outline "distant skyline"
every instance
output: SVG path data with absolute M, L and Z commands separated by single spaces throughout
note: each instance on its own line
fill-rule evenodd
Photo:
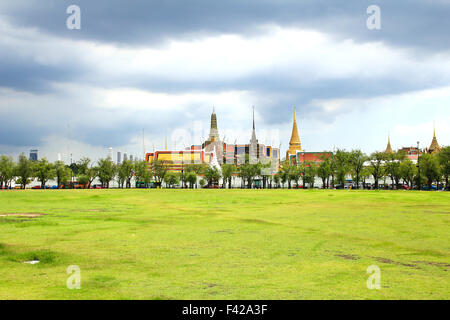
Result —
M 295 107 L 302 146 L 308 151 L 360 148 L 367 153 L 385 150 L 389 133 L 393 149 L 416 145 L 418 140 L 424 149 L 432 142 L 434 121 L 440 145 L 450 145 L 450 1 L 372 1 L 358 0 L 336 1 L 293 1 L 259 0 L 215 2 L 204 0 L 176 1 L 102 0 L 96 1 L 4 0 L 0 4 L 0 153 L 15 156 L 21 153 L 29 154 L 30 149 L 39 149 L 39 156 L 54 161 L 60 152 L 64 161 L 72 152 L 74 161 L 85 155 L 95 159 L 108 156 L 108 148 L 142 157 L 143 150 L 142 133 L 144 128 L 146 152 L 164 148 L 166 133 L 170 149 L 174 147 L 173 137 L 178 137 L 176 148 L 180 149 L 208 136 L 210 115 L 214 105 L 217 114 L 219 134 L 229 142 L 248 143 L 251 137 L 253 105 L 255 108 L 256 131 L 259 142 L 281 146 L 281 155 L 288 147 Z M 67 7 L 74 4 L 81 8 L 81 30 L 70 30 L 66 27 Z M 381 10 L 381 30 L 369 30 L 366 25 L 368 5 L 377 4 Z M 179 138 L 184 131 L 190 133 L 186 139 Z

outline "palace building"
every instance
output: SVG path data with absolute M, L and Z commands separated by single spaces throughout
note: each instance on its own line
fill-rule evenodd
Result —
M 422 150 L 417 147 L 404 147 L 398 150 L 400 152 L 404 152 L 409 160 L 417 161 L 420 155 L 425 152 L 426 153 L 435 154 L 439 153 L 442 149 L 437 140 L 436 134 L 436 130 L 434 128 L 434 132 L 432 140 L 430 147 L 429 147 L 424 150 Z M 394 152 L 391 143 L 390 136 L 388 139 L 388 143 L 387 147 L 385 151 L 386 154 L 393 154 Z
M 274 175 L 278 169 L 280 160 L 280 149 L 259 143 L 256 135 L 254 113 L 254 108 L 253 111 L 252 132 L 250 140 L 248 144 L 228 144 L 220 139 L 217 117 L 214 108 L 210 120 L 210 132 L 208 138 L 200 145 L 192 145 L 184 150 L 174 151 L 156 151 L 152 153 L 147 153 L 146 160 L 150 165 L 155 160 L 164 161 L 169 166 L 169 170 L 174 171 L 181 171 L 185 165 L 192 164 L 210 164 L 215 153 L 219 164 L 234 164 L 238 166 L 245 163 L 270 163 Z

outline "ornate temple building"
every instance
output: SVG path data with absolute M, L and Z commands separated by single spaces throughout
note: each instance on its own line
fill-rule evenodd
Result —
M 394 152 L 391 145 L 390 136 L 388 138 L 388 142 L 387 147 L 385 151 L 386 154 L 393 154 Z
M 298 131 L 296 113 L 296 109 L 294 108 L 293 126 L 292 129 L 291 138 L 289 144 L 289 148 L 286 153 L 286 160 L 288 160 L 290 164 L 300 164 L 306 162 L 314 163 L 318 163 L 322 162 L 325 158 L 329 158 L 333 157 L 333 152 L 307 152 L 304 150 L 302 148 L 301 142 Z
M 442 149 L 437 140 L 436 135 L 436 131 L 434 128 L 434 132 L 432 141 L 430 147 L 425 149 L 426 150 L 422 150 L 417 147 L 404 147 L 398 150 L 399 152 L 403 152 L 405 153 L 407 158 L 414 161 L 417 161 L 419 156 L 420 155 L 425 152 L 431 154 L 435 154 L 439 153 Z M 385 151 L 386 154 L 391 154 L 395 152 L 393 150 L 391 146 L 390 136 L 388 139 L 388 143 L 387 147 Z
M 432 154 L 436 154 L 440 152 L 441 150 L 441 148 L 437 140 L 436 135 L 436 131 L 434 127 L 434 133 L 432 141 L 430 146 L 427 150 L 428 153 Z
M 252 133 L 248 144 L 228 144 L 220 139 L 217 117 L 214 108 L 211 116 L 209 137 L 200 145 L 193 145 L 181 151 L 156 151 L 152 153 L 147 153 L 146 160 L 150 165 L 155 160 L 159 160 L 164 161 L 168 164 L 171 171 L 181 171 L 186 164 L 210 164 L 213 158 L 213 154 L 215 154 L 219 164 L 234 164 L 238 166 L 245 163 L 270 163 L 274 175 L 277 172 L 280 161 L 280 149 L 259 143 L 256 134 L 254 112 L 254 107 L 253 110 Z

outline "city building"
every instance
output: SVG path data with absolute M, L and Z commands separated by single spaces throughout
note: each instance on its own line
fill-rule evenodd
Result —
M 37 161 L 38 159 L 38 151 L 37 149 L 34 149 L 30 150 L 29 160 L 33 161 Z
M 117 164 L 121 164 L 122 160 L 122 156 L 120 151 L 118 151 L 117 154 Z

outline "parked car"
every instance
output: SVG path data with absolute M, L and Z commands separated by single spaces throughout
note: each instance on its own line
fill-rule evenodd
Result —
M 36 186 L 31 187 L 31 189 L 41 189 L 41 186 L 38 185 Z

